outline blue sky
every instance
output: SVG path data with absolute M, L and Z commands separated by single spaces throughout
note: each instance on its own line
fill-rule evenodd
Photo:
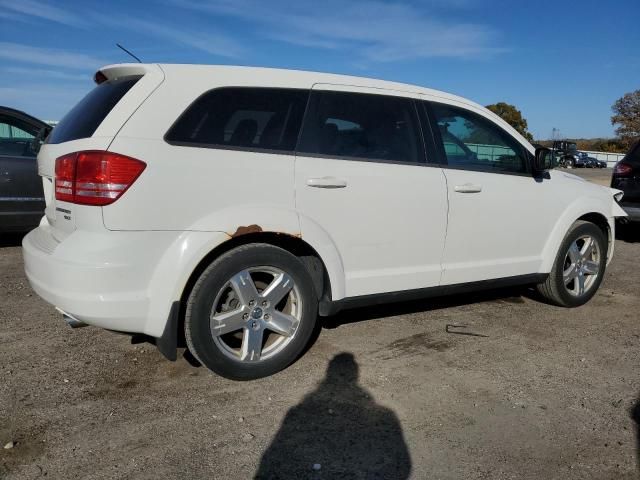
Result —
M 482 104 L 504 101 L 515 104 L 523 113 L 535 138 L 549 138 L 554 127 L 567 137 L 613 136 L 610 120 L 612 103 L 625 93 L 640 88 L 640 0 L 601 1 L 447 0 L 400 1 L 330 0 L 323 1 L 195 0 L 121 1 L 100 2 L 82 1 L 0 0 L 0 104 L 20 109 L 46 120 L 57 120 L 92 87 L 92 75 L 101 65 L 131 60 L 114 45 L 121 42 L 146 62 L 164 62 L 255 65 L 344 73 L 412 83 L 459 94 Z

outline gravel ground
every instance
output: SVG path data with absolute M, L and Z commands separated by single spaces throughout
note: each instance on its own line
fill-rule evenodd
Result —
M 506 290 L 345 312 L 329 320 L 308 353 L 290 368 L 268 379 L 242 383 L 225 380 L 191 364 L 184 356 L 174 363 L 168 362 L 149 344 L 132 344 L 129 337 L 93 328 L 70 330 L 52 308 L 33 294 L 24 276 L 18 237 L 3 238 L 0 253 L 0 479 L 214 478 L 231 479 L 266 478 L 331 479 L 338 478 L 541 479 L 638 479 L 640 404 L 640 305 L 639 286 L 640 229 L 626 229 L 616 243 L 616 253 L 598 295 L 584 307 L 569 310 L 541 304 L 529 290 Z M 464 335 L 447 332 L 447 324 L 468 325 Z M 605 183 L 606 170 L 598 178 Z M 14 448 L 1 448 L 11 441 Z

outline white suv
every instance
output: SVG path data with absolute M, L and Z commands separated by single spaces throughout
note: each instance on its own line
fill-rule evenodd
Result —
M 625 215 L 614 200 L 619 191 L 588 183 L 570 174 L 547 169 L 548 150 L 536 150 L 516 131 L 488 110 L 460 97 L 420 87 L 361 78 L 298 71 L 218 66 L 136 64 L 105 67 L 95 75 L 97 85 L 55 128 L 37 156 L 47 201 L 46 217 L 24 240 L 25 271 L 36 293 L 60 309 L 71 326 L 88 325 L 152 336 L 163 355 L 175 360 L 178 340 L 183 331 L 190 351 L 203 365 L 228 378 L 249 379 L 269 375 L 288 366 L 301 354 L 318 324 L 317 318 L 353 306 L 515 284 L 538 284 L 540 293 L 552 303 L 570 307 L 583 304 L 595 294 L 613 250 L 614 217 Z

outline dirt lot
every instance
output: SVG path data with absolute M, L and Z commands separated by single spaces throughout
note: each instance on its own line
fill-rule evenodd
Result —
M 616 254 L 599 293 L 586 307 L 570 310 L 543 305 L 527 290 L 509 290 L 346 312 L 328 322 L 310 351 L 288 370 L 267 379 L 242 384 L 222 379 L 182 359 L 170 364 L 149 344 L 132 345 L 129 337 L 91 328 L 70 330 L 52 308 L 32 293 L 23 274 L 21 252 L 16 239 L 5 239 L 0 254 L 0 479 L 213 478 L 228 479 L 267 478 L 295 478 L 584 479 L 636 479 L 640 414 L 640 294 L 640 231 L 628 231 L 616 243 Z M 476 336 L 447 333 L 446 324 L 465 324 Z M 606 182 L 607 172 L 585 172 Z M 13 440 L 12 449 L 1 447 Z

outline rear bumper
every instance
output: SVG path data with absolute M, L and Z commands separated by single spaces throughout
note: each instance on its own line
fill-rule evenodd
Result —
M 28 234 L 23 241 L 23 250 L 26 276 L 36 293 L 49 303 L 87 324 L 124 332 L 151 333 L 146 331 L 150 299 L 147 291 L 154 268 L 162 254 L 159 243 L 165 247 L 171 243 L 171 238 L 163 238 L 163 242 L 158 242 L 157 235 L 140 235 L 141 232 L 74 232 L 59 244 L 52 235 L 48 224 L 44 224 Z
M 45 218 L 39 227 L 29 233 L 23 240 L 23 251 L 26 275 L 35 292 L 48 302 L 83 323 L 121 332 L 140 333 L 159 338 L 167 335 L 166 328 L 175 304 L 180 298 L 191 274 L 199 262 L 215 247 L 229 238 L 226 234 L 218 232 L 140 231 L 74 231 L 59 243 L 52 234 L 50 226 Z

